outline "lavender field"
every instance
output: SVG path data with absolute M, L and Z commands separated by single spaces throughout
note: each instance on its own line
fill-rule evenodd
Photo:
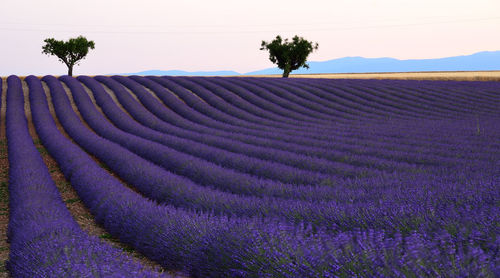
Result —
M 177 275 L 194 277 L 500 277 L 500 82 L 419 81 L 401 80 L 354 80 L 215 77 L 65 76 L 25 77 L 10 76 L 3 84 L 6 95 L 6 131 L 9 165 L 9 228 L 10 255 L 7 267 L 12 277 L 167 277 Z M 68 210 L 29 132 L 29 126 L 34 127 L 38 138 L 97 223 L 111 235 L 148 259 L 161 265 L 164 271 L 148 269 L 121 249 L 85 232 Z

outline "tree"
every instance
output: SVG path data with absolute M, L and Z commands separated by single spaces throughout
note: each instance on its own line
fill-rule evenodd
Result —
M 318 43 L 314 43 L 306 40 L 302 37 L 294 36 L 289 43 L 288 39 L 283 40 L 279 35 L 271 42 L 262 41 L 260 50 L 269 50 L 269 58 L 273 63 L 277 64 L 279 68 L 283 70 L 283 77 L 287 78 L 291 71 L 298 69 L 302 67 L 309 68 L 308 64 L 306 63 L 308 55 L 318 48 Z
M 60 61 L 64 63 L 68 68 L 68 75 L 72 77 L 73 66 L 86 57 L 90 49 L 94 49 L 95 45 L 93 41 L 88 41 L 84 36 L 79 36 L 76 38 L 72 38 L 65 42 L 61 40 L 61 41 L 50 38 L 43 40 L 46 44 L 41 48 L 43 49 L 42 53 L 49 55 L 54 55 L 58 57 Z

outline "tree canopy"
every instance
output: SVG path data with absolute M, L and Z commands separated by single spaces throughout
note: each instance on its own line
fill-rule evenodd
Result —
M 306 63 L 308 55 L 318 48 L 318 43 L 314 43 L 306 40 L 302 37 L 294 36 L 290 42 L 288 39 L 283 40 L 279 35 L 271 42 L 262 41 L 260 50 L 269 50 L 269 58 L 271 62 L 277 64 L 278 68 L 283 69 L 283 77 L 288 77 L 291 71 L 298 69 L 302 67 L 309 68 L 308 64 Z
M 64 63 L 68 68 L 68 75 L 72 77 L 73 66 L 86 57 L 90 49 L 95 49 L 95 43 L 86 39 L 86 38 L 82 36 L 78 36 L 77 38 L 72 38 L 67 41 L 57 40 L 53 38 L 48 38 L 43 41 L 46 43 L 42 48 L 43 49 L 42 53 L 49 55 L 54 55 L 58 57 L 60 61 Z

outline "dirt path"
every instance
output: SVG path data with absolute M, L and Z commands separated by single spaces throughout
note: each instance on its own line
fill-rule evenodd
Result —
M 9 245 L 7 241 L 7 230 L 9 217 L 8 212 L 8 172 L 9 166 L 7 154 L 7 143 L 5 135 L 6 90 L 7 84 L 5 79 L 1 79 L 2 85 L 1 107 L 0 112 L 0 278 L 9 277 L 8 271 L 6 269 L 5 264 L 9 254 Z

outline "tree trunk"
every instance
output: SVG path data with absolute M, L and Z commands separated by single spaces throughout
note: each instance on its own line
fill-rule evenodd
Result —
M 284 68 L 283 69 L 284 71 L 282 77 L 284 78 L 288 78 L 289 75 L 291 71 L 291 65 L 289 64 L 285 64 Z
M 73 65 L 68 65 L 68 75 L 71 76 L 72 76 L 73 69 Z

